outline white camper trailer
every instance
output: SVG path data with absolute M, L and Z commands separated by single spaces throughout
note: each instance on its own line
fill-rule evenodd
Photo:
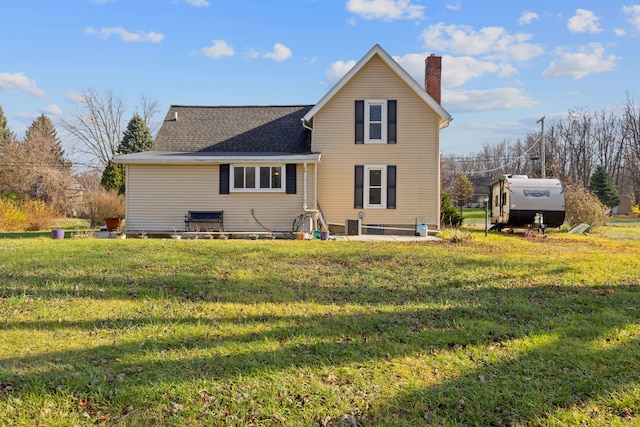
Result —
M 564 192 L 561 182 L 556 179 L 547 179 L 529 178 L 525 175 L 507 175 L 492 183 L 491 188 L 491 217 L 492 229 L 531 227 L 535 227 L 542 231 L 548 227 L 559 227 L 565 220 L 565 199 Z

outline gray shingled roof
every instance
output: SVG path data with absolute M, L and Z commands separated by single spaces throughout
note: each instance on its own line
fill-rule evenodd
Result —
M 196 106 L 170 106 L 170 108 L 154 143 L 153 151 L 243 153 L 310 153 L 310 132 L 301 125 L 301 118 L 314 106 L 220 106 L 216 107 Z

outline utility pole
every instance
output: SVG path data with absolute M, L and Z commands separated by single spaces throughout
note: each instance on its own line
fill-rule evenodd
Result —
M 541 174 L 541 178 L 546 178 L 546 171 L 545 144 L 545 140 L 544 123 L 545 117 L 544 115 L 535 123 L 541 123 Z

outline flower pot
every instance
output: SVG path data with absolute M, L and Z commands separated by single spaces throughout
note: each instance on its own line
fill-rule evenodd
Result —
M 108 229 L 106 230 L 111 232 L 116 231 L 120 229 L 122 223 L 122 219 L 120 218 L 106 218 L 105 220 L 105 224 L 107 228 Z
M 52 238 L 57 240 L 61 240 L 64 239 L 64 229 L 53 229 L 52 232 Z
M 328 240 L 329 236 L 329 231 L 321 231 L 320 234 L 320 240 L 324 240 L 324 241 Z

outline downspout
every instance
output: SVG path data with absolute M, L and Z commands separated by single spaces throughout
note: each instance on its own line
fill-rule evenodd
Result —
M 304 213 L 312 213 L 312 222 L 310 225 L 310 231 L 317 229 L 318 213 L 319 211 L 316 209 L 308 209 L 307 205 L 308 197 L 308 165 L 305 161 L 303 168 L 303 204 L 302 208 Z M 303 127 L 313 133 L 313 128 L 309 126 L 305 119 L 301 117 L 301 123 Z
M 305 213 L 311 213 L 313 214 L 311 218 L 312 223 L 310 225 L 310 231 L 317 229 L 318 211 L 317 209 L 308 209 L 307 206 L 308 193 L 307 186 L 308 178 L 307 163 L 305 161 L 303 171 L 303 204 L 302 208 Z

